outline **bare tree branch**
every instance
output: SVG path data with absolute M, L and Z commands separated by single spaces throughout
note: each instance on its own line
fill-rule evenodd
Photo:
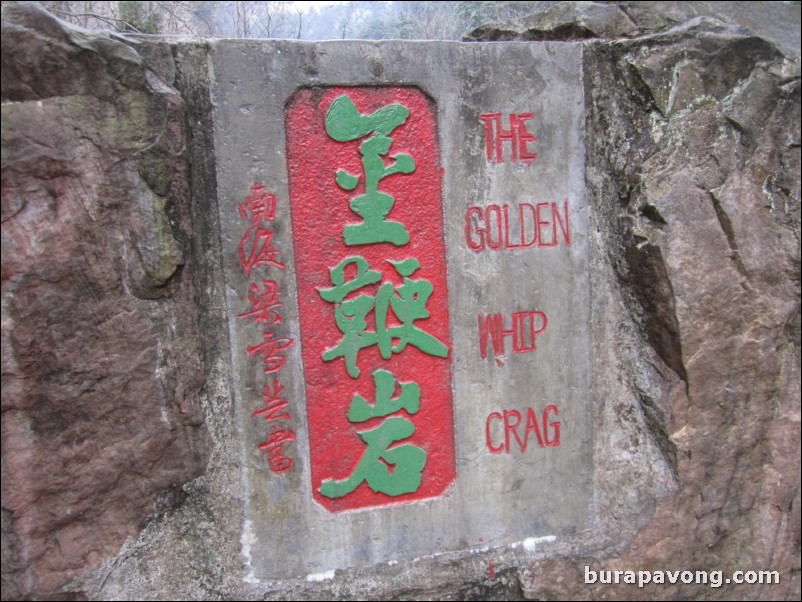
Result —
M 121 24 L 127 27 L 132 31 L 136 33 L 142 33 L 132 24 L 116 17 L 108 17 L 95 13 L 74 13 L 53 8 L 49 8 L 50 12 L 74 18 L 92 18 L 113 25 L 117 30 Z M 88 29 L 88 24 L 83 26 Z
M 297 2 L 292 2 L 293 6 L 298 16 L 298 26 L 296 38 L 297 39 L 301 40 L 303 21 L 303 12 L 302 8 L 298 6 Z

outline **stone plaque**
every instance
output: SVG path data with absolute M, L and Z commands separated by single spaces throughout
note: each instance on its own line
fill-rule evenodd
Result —
M 240 425 L 247 510 L 242 542 L 255 576 L 264 579 L 320 574 L 333 569 L 406 559 L 447 551 L 509 544 L 533 537 L 571 533 L 588 527 L 591 516 L 593 462 L 590 393 L 590 301 L 583 131 L 584 105 L 580 47 L 561 43 L 508 44 L 218 41 L 212 47 L 215 146 L 233 371 L 234 408 Z

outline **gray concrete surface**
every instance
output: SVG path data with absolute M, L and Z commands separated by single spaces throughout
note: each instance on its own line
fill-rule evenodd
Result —
M 590 299 L 586 197 L 584 179 L 582 47 L 566 43 L 530 44 L 387 43 L 341 42 L 310 44 L 279 42 L 218 41 L 211 45 L 214 140 L 236 408 L 240 424 L 247 509 L 241 540 L 255 577 L 263 579 L 321 574 L 334 569 L 408 559 L 449 551 L 489 547 L 586 530 L 591 520 L 593 454 L 590 398 Z M 300 86 L 377 86 L 396 84 L 417 86 L 436 101 L 442 165 L 444 169 L 443 196 L 451 324 L 457 481 L 438 499 L 335 514 L 314 503 L 311 490 L 304 382 L 298 315 L 285 145 L 285 102 Z M 237 259 L 237 245 L 246 225 L 236 211 L 254 181 L 263 183 L 279 198 L 274 240 L 286 269 L 269 271 L 281 289 L 283 323 L 277 327 L 278 336 L 294 339 L 281 375 L 297 440 L 287 448 L 296 456 L 292 471 L 274 475 L 257 446 L 264 438 L 265 426 L 251 416 L 266 378 L 259 363 L 248 356 L 245 349 L 261 339 L 260 325 L 235 317 L 243 311 L 249 281 Z M 530 209 L 541 203 L 555 203 L 561 215 L 567 205 L 571 245 L 557 227 L 557 246 L 473 251 L 466 240 L 466 212 L 473 206 L 470 223 L 480 227 L 491 204 L 491 224 L 509 206 L 511 246 L 520 243 L 519 218 L 534 229 Z M 542 420 L 543 409 L 552 404 L 559 409 L 560 444 L 541 448 L 532 432 L 524 453 L 511 435 L 511 452 L 491 453 L 485 437 L 489 415 L 518 409 L 523 419 L 519 434 L 523 438 L 528 407 Z M 536 338 L 536 352 L 514 353 L 508 336 L 505 356 L 496 357 L 489 344 L 485 360 L 480 355 L 478 315 L 503 314 L 504 328 L 510 329 L 512 312 L 544 311 L 549 327 Z M 511 143 L 503 143 L 503 163 L 488 162 L 482 114 L 500 112 L 503 126 L 509 128 L 509 114 L 533 113 L 526 127 L 537 139 L 526 147 L 538 154 L 535 162 L 511 161 Z M 504 443 L 503 420 L 494 418 L 490 425 L 494 447 Z M 552 222 L 551 205 L 544 206 L 542 219 Z M 475 247 L 482 235 L 472 232 Z

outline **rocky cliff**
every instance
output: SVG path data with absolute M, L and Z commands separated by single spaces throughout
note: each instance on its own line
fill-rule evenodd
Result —
M 3 598 L 60 596 L 72 579 L 117 554 L 126 537 L 136 536 L 149 521 L 184 500 L 183 485 L 204 473 L 208 455 L 208 438 L 201 405 L 204 389 L 197 295 L 191 278 L 194 266 L 184 105 L 173 85 L 175 72 L 170 46 L 151 42 L 145 49 L 128 40 L 70 30 L 43 12 L 22 6 L 2 14 L 2 287 L 3 301 L 2 468 Z
M 590 197 L 594 416 L 596 425 L 594 522 L 590 530 L 528 546 L 452 553 L 360 570 L 343 570 L 320 580 L 255 581 L 245 565 L 238 432 L 232 414 L 210 116 L 208 43 L 136 39 L 79 31 L 28 5 L 5 6 L 2 19 L 2 582 L 4 599 L 284 598 L 579 599 L 798 599 L 800 595 L 800 105 L 799 3 L 773 3 L 757 11 L 740 3 L 656 3 L 657 11 L 637 3 L 571 2 L 513 23 L 489 25 L 471 34 L 475 40 L 563 40 L 583 47 L 586 99 L 586 179 Z M 585 585 L 585 570 L 772 570 L 780 573 L 779 585 Z

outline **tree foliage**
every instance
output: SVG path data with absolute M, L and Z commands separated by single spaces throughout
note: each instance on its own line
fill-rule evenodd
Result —
M 84 28 L 98 30 L 115 30 L 124 32 L 148 34 L 183 35 L 198 37 L 214 35 L 216 30 L 211 9 L 216 2 L 171 1 L 130 1 L 110 2 L 88 1 L 46 1 L 40 3 L 44 8 L 59 18 Z

